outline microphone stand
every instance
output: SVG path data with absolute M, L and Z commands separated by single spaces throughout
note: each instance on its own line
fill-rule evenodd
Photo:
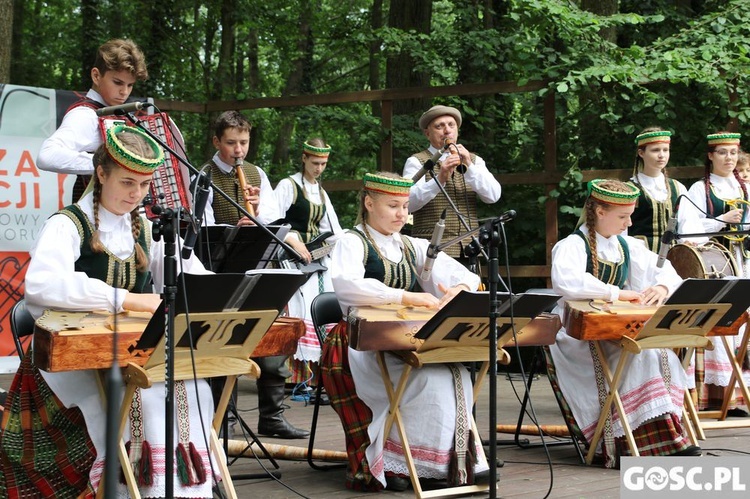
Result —
M 471 235 L 479 246 L 479 241 L 489 246 L 488 270 L 489 326 L 489 424 L 489 454 L 488 458 L 490 487 L 489 492 L 490 499 L 496 499 L 497 489 L 497 389 L 497 320 L 500 315 L 500 302 L 497 298 L 498 294 L 498 283 L 502 281 L 499 275 L 499 247 L 503 242 L 499 226 L 504 223 L 503 218 L 499 217 L 490 220 L 484 224 L 438 246 L 438 252 Z M 479 240 L 472 235 L 479 232 Z
M 123 390 L 123 380 L 117 356 L 118 332 L 117 310 L 115 308 L 113 317 L 112 362 L 106 377 L 106 430 L 104 495 L 105 499 L 115 499 L 117 495 L 117 481 L 115 477 L 119 474 L 118 448 L 119 444 L 119 419 Z M 114 261 L 114 278 L 115 302 L 117 301 L 118 287 L 121 283 L 119 263 Z
M 164 289 L 162 295 L 164 302 L 165 330 L 165 472 L 165 497 L 174 497 L 174 343 L 174 324 L 177 283 L 176 241 L 178 232 L 177 225 L 179 211 L 155 205 L 151 210 L 160 217 L 153 224 L 153 240 L 158 241 L 164 236 L 165 249 L 164 254 Z M 263 225 L 228 195 L 209 181 L 210 187 L 268 234 L 290 255 L 292 260 L 302 261 L 302 257 L 289 245 L 282 240 L 272 231 Z M 199 170 L 146 127 L 142 125 L 141 120 L 129 113 L 123 113 L 128 120 L 168 151 L 194 175 L 199 175 Z

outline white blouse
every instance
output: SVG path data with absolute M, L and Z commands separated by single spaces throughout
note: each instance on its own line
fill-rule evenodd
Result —
M 497 202 L 501 196 L 501 185 L 489 170 L 481 157 L 476 156 L 474 162 L 468 167 L 464 176 L 467 187 L 474 191 L 483 202 L 489 204 Z M 409 199 L 410 204 L 409 211 L 412 213 L 420 209 L 441 192 L 436 180 L 427 174 L 414 184 L 411 189 Z M 406 160 L 403 172 L 403 177 L 412 178 L 417 172 L 423 168 L 418 159 L 412 156 Z M 438 151 L 430 144 L 428 151 L 433 155 Z
M 682 202 L 680 211 L 682 212 L 684 205 L 687 215 L 697 218 L 702 224 L 703 232 L 715 232 L 723 230 L 726 224 L 725 222 L 707 216 L 707 205 L 705 185 L 704 180 L 699 180 L 692 185 L 688 191 L 688 196 L 692 202 Z M 712 173 L 709 178 L 715 194 L 722 199 L 726 200 L 737 199 L 742 199 L 743 195 L 742 189 L 736 178 L 732 175 L 725 177 L 719 176 Z M 750 210 L 748 210 L 743 221 L 747 223 L 750 218 Z
M 349 306 L 377 305 L 394 303 L 401 304 L 404 290 L 391 288 L 380 281 L 372 278 L 365 278 L 365 269 L 364 264 L 365 248 L 360 238 L 349 231 L 342 236 L 331 253 L 332 264 L 330 270 L 333 286 L 343 311 L 347 313 Z M 476 290 L 480 283 L 480 278 L 466 269 L 463 265 L 441 251 L 435 261 L 429 280 L 424 282 L 418 274 L 417 278 L 424 290 L 436 296 L 442 296 L 437 284 L 443 284 L 447 289 L 460 284 L 466 284 L 470 290 Z M 408 238 L 416 251 L 416 270 L 420 274 L 425 263 L 429 240 L 404 236 L 399 233 L 385 235 L 368 226 L 368 231 L 373 239 L 373 243 L 385 258 L 393 262 L 400 262 L 404 246 L 403 239 Z M 356 227 L 362 231 L 361 224 Z
M 320 205 L 323 202 L 321 194 L 320 183 L 313 184 L 302 180 L 302 172 L 297 172 L 291 176 L 280 180 L 274 191 L 279 211 L 283 217 L 291 206 L 294 201 L 296 192 L 296 188 L 293 183 L 303 187 L 308 199 L 313 203 Z M 326 195 L 325 200 L 326 213 L 321 220 L 319 226 L 321 233 L 330 231 L 339 236 L 343 231 L 333 206 L 330 200 L 330 196 Z M 327 241 L 332 242 L 338 238 L 329 239 Z M 297 234 L 289 233 L 294 235 L 295 238 Z
M 606 284 L 586 271 L 587 263 L 586 243 L 579 235 L 571 234 L 554 246 L 552 252 L 552 261 L 551 278 L 555 292 L 563 296 L 564 300 L 601 299 L 613 301 L 618 300 L 620 288 L 612 284 Z M 640 291 L 654 285 L 665 285 L 670 295 L 683 281 L 676 272 L 669 261 L 665 261 L 662 269 L 656 266 L 658 255 L 648 249 L 643 241 L 629 236 L 624 236 L 630 255 L 629 271 L 625 289 Z M 602 259 L 614 263 L 619 263 L 623 258 L 617 236 L 606 238 L 597 233 L 596 236 L 598 256 Z M 583 225 L 579 230 L 588 238 L 588 229 Z
M 31 258 L 25 279 L 25 295 L 31 314 L 38 318 L 45 309 L 51 308 L 74 311 L 113 310 L 121 311 L 127 291 L 110 286 L 102 281 L 75 270 L 75 263 L 80 256 L 81 239 L 73 221 L 67 216 L 55 214 L 46 221 L 35 244 L 30 251 Z M 129 257 L 134 250 L 135 241 L 132 236 L 130 214 L 116 215 L 99 206 L 99 230 L 102 243 L 115 256 L 122 259 Z M 150 248 L 150 269 L 154 282 L 156 294 L 161 292 L 164 280 L 164 240 L 156 242 L 152 240 Z M 209 273 L 193 253 L 190 259 L 178 261 L 178 270 L 199 275 Z M 89 193 L 79 200 L 79 206 L 93 224 L 93 194 Z M 151 231 L 151 222 L 141 229 Z

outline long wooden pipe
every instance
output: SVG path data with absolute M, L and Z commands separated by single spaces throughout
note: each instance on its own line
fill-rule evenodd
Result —
M 235 169 L 236 175 L 242 194 L 246 211 L 252 216 L 255 217 L 255 211 L 253 206 L 245 197 L 247 187 L 246 180 L 242 166 L 244 161 L 242 157 L 235 157 Z
M 295 460 L 306 460 L 308 453 L 308 449 L 304 448 L 278 444 L 264 443 L 263 445 L 268 452 L 270 456 L 276 459 Z M 238 440 L 228 440 L 227 444 L 229 456 L 236 457 L 250 457 L 257 456 L 262 458 L 265 457 L 261 449 L 254 443 L 251 445 L 244 441 Z M 312 459 L 326 461 L 347 461 L 347 455 L 345 451 L 340 451 L 317 449 L 312 449 Z

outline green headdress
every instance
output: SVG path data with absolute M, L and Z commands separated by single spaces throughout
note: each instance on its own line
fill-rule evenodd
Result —
M 364 177 L 364 188 L 369 191 L 377 192 L 390 195 L 401 196 L 408 196 L 410 189 L 413 184 L 413 180 L 401 177 L 395 178 L 380 175 L 376 174 L 366 173 Z
M 308 155 L 320 157 L 324 157 L 324 158 L 329 156 L 332 149 L 330 145 L 326 144 L 325 147 L 320 147 L 311 145 L 307 141 L 303 145 L 303 152 Z
M 726 144 L 727 145 L 740 145 L 741 134 L 737 133 L 716 133 L 712 134 L 708 134 L 706 138 L 708 142 L 708 145 L 712 147 L 718 145 Z
M 662 130 L 653 131 L 642 133 L 636 136 L 635 140 L 637 147 L 641 147 L 651 143 L 670 143 L 672 134 L 670 131 Z
M 640 190 L 632 184 L 623 183 L 629 190 L 625 192 L 619 192 L 610 190 L 600 185 L 608 180 L 606 179 L 594 179 L 589 182 L 587 186 L 588 194 L 595 199 L 608 204 L 617 205 L 630 205 L 635 203 L 640 194 Z
M 164 155 L 163 151 L 157 142 L 144 132 L 137 128 L 120 124 L 109 128 L 106 133 L 106 138 L 105 147 L 108 154 L 118 165 L 134 173 L 142 175 L 151 175 L 164 161 Z M 146 158 L 138 155 L 127 148 L 119 139 L 117 135 L 124 132 L 138 135 L 142 137 L 154 153 L 155 158 Z

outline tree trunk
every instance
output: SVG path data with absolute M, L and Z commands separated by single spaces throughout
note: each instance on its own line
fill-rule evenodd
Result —
M 610 16 L 619 12 L 619 0 L 581 0 L 581 9 L 602 16 Z M 605 40 L 614 43 L 616 42 L 617 34 L 615 28 L 607 28 L 600 30 L 599 35 Z
M 80 59 L 81 63 L 80 82 L 80 90 L 84 91 L 91 87 L 92 82 L 90 73 L 96 58 L 97 49 L 105 40 L 101 39 L 99 11 L 100 7 L 98 0 L 81 0 L 81 17 L 82 23 L 80 41 Z
M 223 0 L 221 6 L 221 34 L 219 52 L 219 59 L 217 69 L 213 80 L 214 84 L 210 91 L 210 100 L 221 100 L 226 97 L 225 92 L 234 90 L 231 86 L 227 88 L 233 80 L 234 59 L 236 35 L 236 22 L 237 2 L 234 0 Z
M 391 2 L 389 16 L 389 27 L 397 28 L 407 32 L 411 30 L 424 34 L 430 34 L 432 10 L 432 0 L 415 0 L 411 1 L 399 1 Z M 430 73 L 414 71 L 415 62 L 411 54 L 401 53 L 388 58 L 386 70 L 386 88 L 398 88 L 420 86 L 426 86 L 430 84 Z M 424 110 L 430 105 L 430 99 L 402 99 L 393 103 L 394 115 L 408 114 Z
M 282 96 L 297 95 L 311 91 L 310 79 L 308 74 L 312 64 L 313 46 L 312 32 L 310 22 L 312 8 L 308 0 L 300 1 L 298 39 L 295 53 L 299 55 L 293 61 Z M 280 165 L 289 161 L 290 153 L 290 142 L 294 126 L 295 119 L 293 113 L 286 108 L 280 112 L 280 125 L 272 159 L 273 165 Z
M 369 73 L 368 82 L 371 90 L 380 89 L 380 73 L 381 39 L 375 38 L 370 42 L 369 53 Z M 376 33 L 383 25 L 382 0 L 373 0 L 373 5 L 371 11 L 371 33 Z M 371 106 L 371 111 L 373 116 L 380 116 L 380 101 L 372 101 Z
M 0 84 L 10 82 L 10 73 L 12 45 L 13 9 L 13 0 L 0 0 Z

